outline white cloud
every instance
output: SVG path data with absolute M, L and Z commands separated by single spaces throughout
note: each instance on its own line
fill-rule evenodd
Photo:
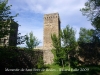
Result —
M 83 7 L 85 2 L 87 1 L 85 0 L 14 0 L 16 1 L 9 0 L 9 4 L 10 2 L 13 6 L 13 10 L 17 10 L 30 11 L 38 13 L 49 13 L 54 12 L 65 13 L 69 14 L 67 13 L 72 14 L 72 13 L 75 14 L 72 12 L 76 12 L 76 10 L 78 10 L 82 7 Z

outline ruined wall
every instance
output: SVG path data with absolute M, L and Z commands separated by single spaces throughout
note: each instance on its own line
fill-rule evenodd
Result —
M 54 56 L 52 52 L 50 51 L 52 50 L 43 50 L 43 58 L 44 64 L 52 64 L 53 62 Z

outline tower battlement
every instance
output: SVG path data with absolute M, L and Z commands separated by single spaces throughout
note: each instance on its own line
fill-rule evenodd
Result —
M 59 16 L 59 14 L 57 13 L 53 13 L 49 14 L 44 14 L 44 17 L 47 18 L 51 18 L 55 17 L 55 18 Z
M 58 13 L 51 13 L 49 14 L 44 14 L 44 21 L 46 21 L 52 19 L 53 20 L 54 19 L 58 19 L 60 22 L 60 18 Z

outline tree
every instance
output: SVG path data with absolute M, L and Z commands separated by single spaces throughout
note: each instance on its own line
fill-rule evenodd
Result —
M 92 26 L 96 29 L 94 31 L 93 38 L 94 42 L 96 42 L 100 41 L 100 0 L 88 0 L 85 4 L 85 8 L 82 8 L 81 11 L 83 14 L 84 15 L 88 17 L 91 22 Z
M 68 25 L 67 24 L 66 28 L 64 28 L 61 32 L 61 37 L 63 44 L 64 49 L 66 54 L 67 62 L 69 62 L 68 65 L 69 63 L 69 68 L 70 66 L 70 57 L 72 56 L 73 58 L 73 55 L 71 55 L 71 51 L 72 52 L 76 50 L 76 44 L 77 46 L 75 36 L 75 30 L 71 27 Z
M 100 30 L 100 0 L 88 0 L 85 4 L 85 8 L 82 8 L 81 11 L 83 14 L 84 15 L 88 17 L 95 29 Z
M 4 1 L 0 0 L 0 38 L 2 38 L 9 34 L 9 33 L 13 31 L 13 30 L 10 29 L 9 31 L 10 25 L 13 21 L 13 18 L 17 16 L 17 13 L 15 16 L 11 16 L 10 8 L 11 6 L 12 5 L 8 6 L 7 7 L 8 0 L 2 0 Z
M 75 33 L 75 32 L 72 27 L 71 28 L 68 24 L 65 29 L 64 27 L 64 29 L 60 31 L 60 35 L 57 37 L 54 33 L 51 37 L 53 43 L 54 49 L 52 49 L 56 51 L 55 52 L 57 59 L 56 57 L 56 61 L 59 65 L 63 66 L 64 69 L 64 65 L 65 67 L 67 63 L 65 62 L 71 61 L 70 60 L 69 56 L 70 52 L 70 51 L 75 50 L 76 46 Z M 62 47 L 60 44 L 62 40 Z M 69 62 L 69 66 L 70 64 L 70 62 Z M 61 40 L 60 41 L 60 39 L 61 39 Z
M 61 53 L 62 50 L 61 50 L 61 41 L 60 41 L 60 38 L 61 38 L 60 35 L 59 36 L 56 36 L 56 34 L 53 34 L 51 35 L 51 39 L 52 39 L 53 47 L 55 48 L 52 50 L 54 54 L 55 57 L 55 61 L 58 64 L 62 66 L 64 66 L 64 64 L 63 64 L 63 56 L 62 55 L 65 55 Z M 61 63 L 62 60 L 62 63 Z M 62 55 L 61 54 L 62 54 Z
M 33 34 L 33 32 L 30 32 L 28 37 L 28 33 L 26 36 L 25 41 L 26 39 L 26 44 L 30 51 L 31 50 L 35 48 L 35 47 L 39 45 L 40 42 L 38 40 Z
M 81 27 L 80 29 L 78 42 L 81 43 L 92 43 L 93 42 L 93 38 L 94 30 L 93 29 L 89 29 L 83 28 Z
M 100 59 L 99 60 L 100 55 L 99 57 L 100 53 L 99 51 L 100 45 L 100 41 L 95 35 L 94 37 L 95 32 L 96 31 L 92 29 L 80 28 L 80 30 L 79 35 L 80 33 L 78 41 L 79 48 L 78 51 L 78 57 L 79 57 L 84 60 L 81 61 L 79 58 L 79 61 L 83 62 L 81 64 L 85 65 L 89 65 L 96 64 L 94 65 L 98 64 L 98 62 Z
M 61 32 L 61 37 L 63 44 L 64 48 L 65 47 L 73 46 L 73 48 L 76 47 L 72 44 L 75 44 L 75 39 L 76 41 L 75 36 L 75 30 L 71 27 L 68 25 L 67 24 L 66 28 L 64 28 Z
M 54 49 L 55 47 L 58 51 L 60 46 L 61 48 L 60 40 L 60 36 L 57 37 L 56 34 L 52 34 L 54 35 L 51 35 L 51 38 L 53 43 Z
M 26 36 L 27 35 L 22 36 L 21 33 L 18 33 L 17 38 L 17 45 L 24 44 Z
M 60 41 L 61 37 L 60 34 L 57 38 L 56 34 L 52 34 L 54 35 L 51 35 L 51 37 L 53 44 L 54 49 L 52 50 L 55 52 L 53 52 L 55 55 L 55 60 L 56 64 L 58 64 L 63 67 L 63 70 L 65 65 L 66 60 L 65 62 L 66 58 L 66 53 L 63 47 L 61 47 L 61 39 Z

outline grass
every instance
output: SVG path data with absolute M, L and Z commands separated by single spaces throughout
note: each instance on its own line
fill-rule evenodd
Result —
M 53 64 L 53 65 L 46 65 L 47 68 L 44 71 L 39 72 L 36 75 L 62 75 L 62 72 L 66 73 L 65 72 L 68 72 L 68 71 L 70 72 L 69 70 L 70 70 L 69 67 L 66 67 L 64 68 L 65 70 L 63 70 L 61 66 Z M 67 70 L 67 71 L 66 71 Z
M 61 67 L 57 65 L 47 65 L 48 68 L 44 69 L 46 70 L 38 73 L 36 74 L 39 75 L 58 75 L 62 72 L 58 70 L 61 68 Z
M 100 70 L 99 66 L 91 66 L 93 65 L 89 66 L 87 66 L 81 67 L 83 66 L 77 67 L 75 68 L 84 68 L 82 69 L 87 68 L 89 68 L 89 71 L 74 71 L 76 70 L 72 71 L 68 71 L 69 69 L 68 67 L 65 67 L 65 71 L 61 71 L 62 68 L 60 66 L 56 65 L 52 64 L 54 65 L 45 65 L 48 67 L 43 71 L 39 72 L 38 71 L 36 75 L 96 75 L 94 74 L 99 75 L 100 74 Z M 71 67 L 71 69 L 72 69 L 72 68 Z M 67 71 L 66 71 L 66 70 L 67 70 Z

